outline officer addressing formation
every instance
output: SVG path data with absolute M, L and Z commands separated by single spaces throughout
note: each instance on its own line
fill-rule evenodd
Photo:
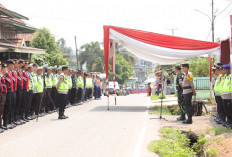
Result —
M 57 66 L 53 67 L 43 66 L 45 67 L 38 67 L 38 65 L 34 63 L 30 63 L 21 59 L 9 59 L 4 63 L 0 62 L 0 129 L 0 133 L 4 132 L 4 130 L 11 129 L 15 128 L 16 126 L 24 124 L 29 121 L 42 116 L 58 111 L 58 119 L 65 119 L 69 118 L 64 114 L 66 107 L 75 106 L 91 100 L 95 92 L 100 93 L 97 91 L 93 91 L 93 84 L 94 86 L 93 78 L 86 73 L 79 71 L 72 70 L 67 66 L 62 66 L 57 69 Z

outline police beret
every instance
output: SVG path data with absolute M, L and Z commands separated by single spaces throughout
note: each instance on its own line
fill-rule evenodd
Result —
M 9 65 L 10 64 L 15 64 L 15 61 L 13 59 L 9 59 L 9 61 L 8 59 L 6 63 Z
M 189 68 L 189 64 L 188 63 L 184 63 L 183 62 L 182 67 L 185 67 Z
M 18 63 L 22 64 L 20 63 L 24 64 L 25 63 L 23 59 L 19 59 L 18 62 Z
M 84 76 L 88 76 L 88 74 L 86 73 L 84 73 Z
M 228 64 L 226 65 L 224 65 L 223 68 L 226 69 L 230 69 L 230 65 Z
M 181 70 L 181 69 L 180 65 L 176 65 L 175 68 L 176 69 Z

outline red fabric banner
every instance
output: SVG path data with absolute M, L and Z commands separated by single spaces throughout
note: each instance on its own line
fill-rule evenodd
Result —
M 230 15 L 231 27 L 231 46 L 232 44 L 232 15 Z
M 215 48 L 220 46 L 219 44 L 210 42 L 196 40 L 183 38 L 179 37 L 172 36 L 160 34 L 144 31 L 132 29 L 118 27 L 112 26 L 106 26 L 109 28 L 113 30 L 126 36 L 139 41 L 145 43 L 156 46 L 174 49 L 185 50 L 205 50 Z

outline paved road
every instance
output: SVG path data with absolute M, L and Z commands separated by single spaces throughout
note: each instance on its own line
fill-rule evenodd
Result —
M 85 104 L 67 109 L 66 113 L 70 118 L 66 120 L 58 120 L 56 112 L 39 119 L 39 122 L 33 121 L 24 125 L 0 134 L 0 156 L 15 157 L 141 157 L 152 157 L 156 155 L 147 151 L 147 146 L 150 141 L 158 137 L 158 130 L 160 126 L 159 120 L 150 120 L 151 115 L 148 115 L 149 100 L 145 94 L 133 94 L 133 95 L 117 97 L 118 106 L 114 106 L 114 98 L 110 96 L 110 111 L 106 111 L 106 98 L 89 102 Z

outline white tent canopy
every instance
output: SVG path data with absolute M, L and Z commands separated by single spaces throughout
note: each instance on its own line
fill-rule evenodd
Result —
M 165 35 L 149 32 L 139 30 L 123 28 L 112 26 L 104 26 L 104 46 L 106 77 L 107 86 L 108 106 L 109 107 L 108 81 L 108 69 L 109 59 L 112 59 L 113 73 L 114 81 L 115 79 L 115 44 L 116 42 L 120 43 L 128 49 L 135 55 L 140 58 L 151 62 L 158 63 L 162 65 L 174 64 L 178 62 L 192 58 L 197 56 L 208 55 L 215 55 L 220 53 L 220 45 L 216 43 L 209 42 L 189 39 L 178 37 Z

